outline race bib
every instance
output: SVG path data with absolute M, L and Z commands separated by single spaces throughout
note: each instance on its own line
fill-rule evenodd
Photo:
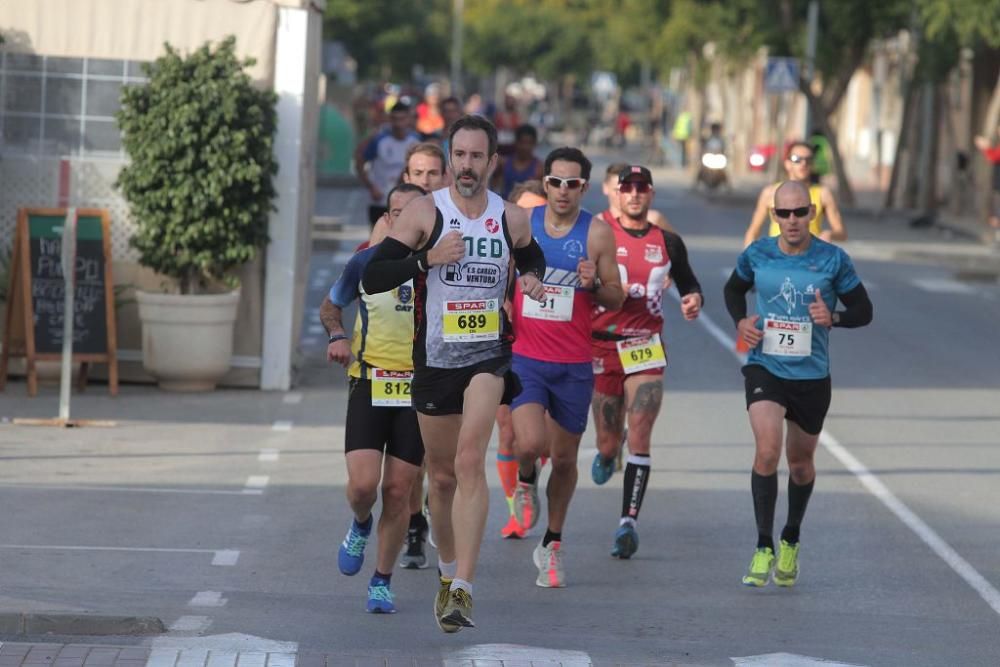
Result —
M 524 317 L 552 321 L 571 321 L 572 317 L 575 288 L 552 285 L 544 285 L 545 302 L 539 302 L 525 296 L 522 302 L 522 312 Z
M 443 321 L 443 338 L 445 342 L 465 342 L 499 340 L 500 328 L 499 301 L 495 299 L 451 301 L 444 302 Z
M 413 371 L 391 371 L 373 368 L 371 372 L 371 383 L 372 405 L 380 407 L 411 407 L 411 384 L 413 376 Z
M 626 375 L 646 370 L 665 367 L 666 360 L 659 333 L 648 337 L 632 338 L 616 342 L 619 358 Z
M 777 356 L 800 357 L 806 357 L 811 355 L 812 347 L 812 334 L 813 324 L 809 322 L 796 322 L 780 319 L 769 319 L 764 320 L 763 339 L 763 353 Z

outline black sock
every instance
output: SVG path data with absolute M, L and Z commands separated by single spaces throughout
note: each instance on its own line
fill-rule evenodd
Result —
M 557 533 L 550 530 L 551 529 L 547 529 L 543 539 L 542 546 L 547 547 L 551 542 L 556 541 L 561 541 L 561 532 Z
M 647 486 L 650 474 L 650 457 L 646 455 L 630 455 L 625 468 L 623 490 L 622 509 L 621 516 L 637 520 Z
M 795 484 L 793 480 L 789 477 L 788 486 L 788 517 L 786 525 L 782 532 L 781 539 L 791 544 L 795 544 L 799 542 L 800 527 L 815 483 L 815 479 L 804 485 Z
M 369 514 L 369 517 L 363 522 L 359 522 L 355 516 L 354 522 L 357 527 L 361 533 L 366 535 L 370 533 L 373 523 L 373 515 Z
M 427 522 L 422 512 L 417 512 L 410 515 L 409 526 L 409 530 L 417 529 L 422 532 L 426 532 L 428 528 Z
M 392 574 L 391 573 L 387 574 L 380 573 L 377 569 L 373 574 L 372 580 L 384 580 L 387 584 L 391 582 L 391 578 Z
M 537 478 L 537 468 L 532 466 L 532 471 L 530 476 L 526 477 L 521 473 L 519 467 L 518 476 L 518 480 L 523 483 L 528 484 L 535 485 Z
M 773 539 L 773 526 L 775 509 L 778 492 L 778 480 L 777 473 L 766 476 L 760 475 L 753 470 L 751 477 L 751 483 L 755 517 L 758 530 L 758 541 L 757 548 L 769 547 L 773 550 L 774 546 Z

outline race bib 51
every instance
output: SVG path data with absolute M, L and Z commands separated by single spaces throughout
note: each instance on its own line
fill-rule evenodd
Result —
M 556 321 L 571 321 L 573 312 L 574 288 L 554 285 L 543 285 L 545 300 L 541 303 L 525 296 L 522 302 L 522 314 L 528 318 Z

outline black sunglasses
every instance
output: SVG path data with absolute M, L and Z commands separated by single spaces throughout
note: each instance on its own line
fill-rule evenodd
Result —
M 628 194 L 634 191 L 640 194 L 645 194 L 650 192 L 652 188 L 651 184 L 641 181 L 637 182 L 633 181 L 627 181 L 619 184 L 619 191 L 624 194 Z
M 807 216 L 810 210 L 810 206 L 808 206 L 791 209 L 783 208 L 774 208 L 773 211 L 776 217 L 783 219 L 786 219 L 793 215 L 798 218 L 802 218 Z

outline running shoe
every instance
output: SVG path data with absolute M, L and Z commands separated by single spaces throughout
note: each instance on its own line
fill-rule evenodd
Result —
M 364 560 L 364 551 L 368 541 L 370 533 L 363 533 L 358 530 L 356 521 L 352 521 L 351 525 L 338 551 L 338 565 L 342 574 L 352 576 L 358 573 L 362 567 Z
M 611 478 L 615 470 L 615 459 L 604 459 L 600 452 L 596 452 L 591 469 L 592 480 L 598 485 L 602 485 L 608 482 Z
M 407 569 L 425 569 L 428 565 L 428 560 L 425 551 L 425 546 L 424 531 L 416 527 L 412 527 L 408 529 L 406 539 L 406 548 L 400 562 L 400 567 Z
M 611 555 L 616 558 L 623 559 L 630 559 L 632 555 L 636 552 L 639 544 L 639 540 L 637 532 L 634 526 L 631 522 L 627 522 L 619 526 L 615 534 L 614 543 Z
M 538 570 L 538 576 L 535 584 L 540 587 L 551 588 L 560 588 L 565 587 L 565 576 L 563 567 L 560 541 L 551 541 L 547 547 L 540 541 L 533 552 L 533 561 Z
M 505 539 L 520 539 L 524 538 L 526 532 L 517 519 L 512 513 L 507 523 L 501 530 L 501 536 Z
M 539 499 L 537 485 L 537 467 L 536 470 L 536 481 L 533 485 L 519 481 L 516 488 L 514 498 L 514 507 L 515 517 L 522 527 L 526 530 L 530 530 L 537 524 L 539 509 Z
M 471 595 L 463 589 L 449 590 L 448 598 L 442 613 L 439 617 L 439 625 L 446 632 L 455 632 L 464 627 L 470 628 L 475 627 L 471 614 L 473 604 Z M 453 630 L 445 629 L 452 626 Z
M 776 585 L 784 587 L 791 587 L 796 583 L 799 572 L 798 559 L 799 543 L 791 544 L 785 540 L 781 540 L 777 562 L 773 574 L 773 580 Z
M 767 585 L 774 563 L 775 558 L 772 548 L 768 547 L 762 547 L 756 549 L 747 573 L 742 579 L 742 583 L 747 586 L 762 587 Z
M 453 580 L 440 576 L 439 572 L 439 589 L 435 595 L 434 608 L 435 620 L 441 630 L 447 633 L 454 633 L 461 629 L 462 625 L 457 625 L 444 619 L 445 611 L 450 598 L 450 586 Z
M 368 588 L 368 592 L 367 613 L 378 613 L 391 614 L 396 612 L 393 601 L 393 597 L 389 583 L 381 579 L 373 579 Z

